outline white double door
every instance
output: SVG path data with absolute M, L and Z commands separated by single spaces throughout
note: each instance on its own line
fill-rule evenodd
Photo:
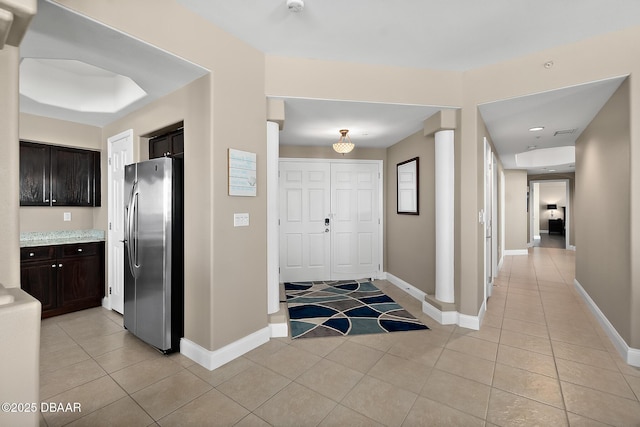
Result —
M 284 282 L 291 281 L 311 281 L 368 278 L 380 277 L 381 269 L 382 203 L 381 162 L 294 161 L 281 159 L 279 166 L 280 230 L 280 280 Z

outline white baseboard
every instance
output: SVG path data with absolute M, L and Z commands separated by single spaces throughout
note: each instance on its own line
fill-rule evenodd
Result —
M 287 322 L 283 323 L 270 323 L 269 326 L 271 332 L 270 334 L 271 338 L 283 337 L 287 337 L 289 335 L 289 331 Z
M 544 230 L 543 229 L 539 230 L 539 233 L 542 234 L 549 234 L 549 231 L 548 230 Z
M 504 255 L 517 255 L 515 256 L 524 255 L 528 255 L 528 250 L 526 249 L 521 249 L 517 250 L 506 250 L 504 251 Z
M 419 301 L 423 301 L 427 294 L 407 282 L 390 273 L 385 272 L 386 280 L 390 282 L 396 286 L 412 296 Z
M 106 309 L 111 310 L 110 298 L 107 296 L 103 298 L 102 299 L 101 305 Z
M 633 366 L 640 367 L 640 349 L 631 348 L 624 340 L 595 303 L 578 281 L 577 279 L 574 279 L 574 286 L 598 321 L 612 342 L 614 346 L 619 353 L 628 364 Z
M 534 235 L 534 240 L 541 240 L 541 236 L 539 235 Z
M 266 327 L 240 339 L 217 350 L 213 351 L 208 350 L 193 342 L 183 337 L 180 342 L 180 353 L 194 361 L 209 370 L 213 370 L 227 363 L 269 341 L 271 334 L 271 327 Z
M 486 303 L 481 306 L 478 316 L 472 316 L 461 314 L 456 311 L 442 311 L 431 305 L 425 301 L 426 293 L 407 282 L 390 273 L 386 272 L 386 280 L 398 287 L 422 303 L 422 311 L 437 322 L 443 325 L 453 324 L 470 329 L 479 330 L 483 318 L 486 311 Z
M 574 245 L 569 245 L 568 250 L 575 251 L 576 251 L 576 246 Z
M 456 311 L 449 311 L 443 312 L 434 307 L 428 303 L 423 299 L 422 302 L 422 311 L 437 322 L 442 325 L 458 324 L 459 318 L 459 313 Z

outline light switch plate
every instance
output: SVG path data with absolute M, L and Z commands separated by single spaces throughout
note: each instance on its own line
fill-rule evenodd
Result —
M 72 217 L 71 216 L 71 212 L 64 212 L 63 215 L 63 220 L 66 221 L 71 221 Z
M 234 227 L 250 226 L 249 225 L 249 213 L 234 213 Z

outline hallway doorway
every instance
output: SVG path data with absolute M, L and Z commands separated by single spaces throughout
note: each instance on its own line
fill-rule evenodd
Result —
M 530 232 L 529 240 L 530 246 L 536 247 L 570 249 L 570 192 L 568 179 L 561 179 L 557 180 L 542 180 L 530 181 L 529 190 L 529 228 Z

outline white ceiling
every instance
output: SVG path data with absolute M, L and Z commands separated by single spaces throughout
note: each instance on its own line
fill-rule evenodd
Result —
M 540 149 L 575 145 L 576 140 L 625 78 L 625 76 L 596 82 L 480 105 L 479 109 L 505 169 L 521 169 L 516 166 L 515 155 L 529 150 L 533 147 Z M 574 172 L 575 163 L 528 169 L 529 174 Z M 535 126 L 545 127 L 540 131 L 532 132 L 528 130 Z M 570 131 L 574 132 L 555 135 L 557 131 Z
M 299 13 L 288 12 L 285 0 L 176 0 L 220 27 L 267 54 L 366 63 L 463 71 L 609 32 L 640 24 L 640 0 L 583 0 L 576 2 L 553 0 L 522 1 L 504 0 L 397 0 L 305 0 L 305 8 Z M 22 56 L 78 59 L 131 78 L 147 92 L 157 97 L 175 90 L 208 71 L 68 11 L 45 0 L 39 0 L 39 11 L 21 45 Z M 433 106 L 414 106 L 285 98 L 286 123 L 280 143 L 300 145 L 329 145 L 339 138 L 338 129 L 348 128 L 356 147 L 387 147 L 422 128 L 422 121 L 440 108 Z M 532 136 L 525 130 L 537 123 L 545 127 L 545 132 L 573 128 L 579 129 L 567 138 L 549 138 L 543 133 L 536 141 L 539 148 L 572 143 L 620 83 L 619 79 L 483 105 L 480 109 L 505 167 L 511 164 L 513 153 L 526 150 Z M 116 116 L 84 114 L 52 109 L 21 98 L 21 111 L 102 126 L 114 120 Z M 144 104 L 135 103 L 120 114 L 125 115 Z
M 280 133 L 280 144 L 285 145 L 319 146 L 328 145 L 337 142 L 340 136 L 339 129 L 348 129 L 350 137 L 356 146 L 374 148 L 385 148 L 417 132 L 422 129 L 424 120 L 439 111 L 439 107 L 392 104 L 369 103 L 293 98 L 273 98 L 285 100 L 285 124 L 283 129 Z
M 97 126 L 103 126 L 120 118 L 208 73 L 207 70 L 134 38 L 96 22 L 49 1 L 38 0 L 38 10 L 20 46 L 20 58 L 74 59 L 127 77 L 137 83 L 148 95 L 122 109 L 112 113 L 85 112 L 44 104 L 25 96 L 20 96 L 20 108 L 22 112 Z M 89 91 L 88 87 L 79 85 L 75 98 Z M 66 105 L 63 100 L 58 105 Z

